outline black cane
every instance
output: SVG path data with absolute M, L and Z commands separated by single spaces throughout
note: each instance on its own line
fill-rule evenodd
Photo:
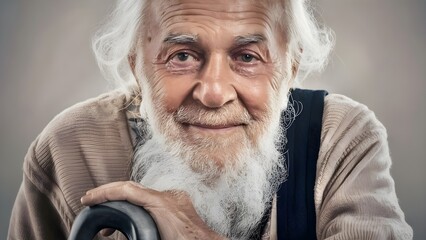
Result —
M 160 238 L 155 222 L 145 209 L 139 206 L 137 206 L 125 201 L 112 201 L 89 207 L 84 208 L 74 221 L 68 240 L 92 240 L 97 233 L 102 229 L 107 228 L 115 229 L 121 232 L 130 240 L 159 240 Z

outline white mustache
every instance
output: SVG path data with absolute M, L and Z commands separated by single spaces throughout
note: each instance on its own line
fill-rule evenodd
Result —
M 237 103 L 232 103 L 232 105 L 227 105 L 220 108 L 213 109 L 209 109 L 201 106 L 197 104 L 187 105 L 181 106 L 174 114 L 175 121 L 180 123 L 187 124 L 202 126 L 212 126 L 221 127 L 243 125 L 248 125 L 253 119 L 249 112 L 241 104 Z

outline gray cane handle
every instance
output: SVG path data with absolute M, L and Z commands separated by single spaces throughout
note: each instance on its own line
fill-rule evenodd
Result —
M 130 240 L 159 240 L 160 238 L 155 222 L 145 209 L 139 206 L 134 205 L 126 201 L 112 201 L 89 207 L 84 208 L 74 221 L 68 240 L 92 240 L 97 233 L 102 229 L 107 228 L 115 229 L 121 232 Z

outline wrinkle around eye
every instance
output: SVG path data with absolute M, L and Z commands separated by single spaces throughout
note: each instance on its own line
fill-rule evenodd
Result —
M 240 62 L 244 64 L 254 64 L 261 60 L 256 56 L 252 54 L 246 53 L 244 53 L 237 56 L 236 56 L 235 60 Z
M 178 73 L 193 72 L 197 71 L 200 67 L 201 65 L 201 61 L 198 57 L 194 56 L 194 54 L 187 51 L 179 51 L 175 53 L 167 60 L 166 65 L 167 69 L 172 72 Z
M 249 52 L 242 52 L 235 54 L 232 58 L 235 66 L 239 68 L 252 68 L 266 62 L 262 59 L 262 57 L 255 53 Z M 244 58 L 249 57 L 246 59 Z
M 257 76 L 264 74 L 270 70 L 273 64 L 269 62 L 265 61 L 259 56 L 255 54 L 247 53 L 242 53 L 240 54 L 234 55 L 231 67 L 236 73 L 247 78 L 254 78 Z M 241 56 L 247 55 L 245 54 L 253 56 L 252 61 L 248 62 L 241 60 Z

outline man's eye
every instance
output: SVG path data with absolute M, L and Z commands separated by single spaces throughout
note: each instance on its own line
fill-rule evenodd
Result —
M 242 54 L 238 56 L 237 59 L 239 61 L 246 62 L 244 63 L 249 63 L 257 60 L 257 58 L 251 54 Z
M 181 50 L 181 51 L 174 53 L 167 61 L 167 66 L 169 70 L 177 71 L 181 71 L 196 70 L 200 67 L 201 61 L 196 52 L 188 51 Z
M 185 61 L 189 58 L 189 54 L 187 53 L 179 53 L 176 55 L 177 57 L 180 61 Z
M 192 61 L 197 60 L 195 57 L 190 54 L 186 52 L 180 52 L 176 54 L 172 57 L 172 60 L 182 62 L 188 61 Z

